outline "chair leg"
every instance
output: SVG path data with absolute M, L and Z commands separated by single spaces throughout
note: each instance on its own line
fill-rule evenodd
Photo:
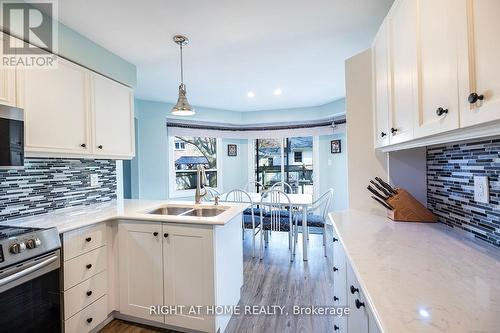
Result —
M 326 240 L 326 234 L 325 230 L 326 231 L 324 227 L 323 230 L 323 242 L 324 252 L 324 256 L 327 257 L 327 253 Z
M 263 260 L 263 251 L 264 241 L 264 237 L 263 232 L 264 232 L 262 228 L 262 224 L 261 223 L 260 236 L 260 260 Z
M 309 240 L 309 227 L 304 228 L 306 229 L 307 240 Z
M 252 232 L 252 258 L 255 258 L 255 227 L 253 227 Z
M 297 220 L 295 221 L 294 232 L 293 252 L 294 257 L 296 253 L 297 242 L 298 240 L 298 225 Z

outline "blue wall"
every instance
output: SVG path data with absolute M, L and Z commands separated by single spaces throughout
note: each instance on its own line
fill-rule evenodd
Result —
M 239 112 L 227 110 L 222 110 L 200 107 L 196 107 L 196 114 L 192 117 L 173 116 L 168 113 L 173 105 L 168 103 L 146 101 L 142 101 L 148 104 L 148 108 L 160 108 L 166 111 L 165 117 L 181 119 L 192 119 L 198 121 L 204 121 L 234 124 L 250 124 L 269 123 L 297 121 L 305 121 L 318 119 L 322 119 L 345 113 L 345 99 L 341 99 L 324 105 L 312 107 L 302 108 L 283 109 L 243 112 Z
M 172 118 L 170 112 L 171 104 L 141 100 L 135 99 L 135 110 L 137 119 L 136 136 L 136 157 L 132 162 L 132 193 L 134 198 L 149 199 L 167 199 L 169 195 L 169 188 L 168 135 L 166 125 L 166 118 Z M 304 121 L 329 117 L 343 113 L 344 99 L 320 107 L 283 110 L 240 112 L 202 108 L 196 108 L 197 114 L 190 119 L 201 121 L 238 124 L 295 121 Z M 343 209 L 347 207 L 347 178 L 345 144 L 345 133 L 335 135 L 321 136 L 319 141 L 320 193 L 324 193 L 329 188 L 335 188 L 333 209 Z M 223 179 L 223 189 L 227 191 L 234 188 L 242 187 L 248 182 L 248 145 L 247 140 L 235 139 L 223 139 L 223 155 L 221 175 Z M 342 154 L 330 154 L 330 141 L 334 139 L 341 139 L 344 148 Z M 238 144 L 238 157 L 227 156 L 227 144 Z
M 125 84 L 131 87 L 135 87 L 137 83 L 136 66 L 128 62 L 122 58 L 104 48 L 78 33 L 62 24 L 59 24 L 59 54 L 62 56 L 102 74 Z
M 346 137 L 345 133 L 339 134 L 324 136 L 320 136 L 319 141 L 319 159 L 320 181 L 319 193 L 321 194 L 325 192 L 330 188 L 334 188 L 334 194 L 332 206 L 332 210 L 339 210 L 346 209 L 348 206 L 347 168 Z M 330 144 L 331 140 L 341 140 L 341 153 L 333 154 L 331 152 Z
M 102 74 L 125 84 L 131 87 L 135 87 L 137 83 L 136 66 L 128 62 L 122 58 L 104 48 L 61 23 L 58 23 L 58 54 L 66 58 Z M 11 34 L 22 39 L 22 35 L 13 31 Z M 0 25 L 0 30 L 4 30 Z

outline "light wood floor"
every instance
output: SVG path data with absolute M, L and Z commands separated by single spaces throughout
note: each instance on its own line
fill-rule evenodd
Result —
M 292 315 L 293 305 L 310 306 L 314 305 L 323 306 L 332 305 L 333 277 L 331 256 L 327 258 L 323 257 L 322 235 L 310 235 L 309 248 L 309 262 L 302 261 L 302 243 L 301 236 L 299 236 L 297 259 L 291 264 L 289 260 L 287 233 L 276 232 L 271 235 L 268 248 L 263 261 L 251 257 L 251 234 L 247 232 L 244 243 L 244 283 L 240 305 L 274 305 L 285 306 L 289 314 L 280 316 L 242 316 L 233 316 L 230 321 L 225 333 L 288 333 L 333 332 L 333 316 L 316 316 Z M 137 333 L 166 332 L 173 333 L 173 331 L 163 330 L 133 324 L 118 320 L 114 320 L 100 331 L 104 333 Z

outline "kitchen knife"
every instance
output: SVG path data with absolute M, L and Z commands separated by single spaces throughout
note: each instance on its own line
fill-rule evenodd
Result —
M 378 190 L 388 197 L 391 197 L 393 194 L 390 192 L 389 192 L 383 187 L 372 180 L 370 180 L 370 183 L 374 185 Z
M 397 191 L 391 186 L 379 177 L 375 177 L 375 178 L 381 185 L 392 193 L 395 194 L 397 194 Z
M 387 201 L 388 197 L 384 196 L 378 192 L 372 187 L 369 185 L 368 185 L 367 189 L 373 194 L 379 198 L 385 201 L 386 199 Z
M 395 209 L 392 206 L 377 198 L 378 197 L 371 196 L 371 198 L 372 198 L 382 205 L 387 209 L 391 210 Z

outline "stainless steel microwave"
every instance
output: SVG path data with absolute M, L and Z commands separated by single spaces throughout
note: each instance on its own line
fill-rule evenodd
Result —
M 23 110 L 4 106 L 0 106 L 0 169 L 17 168 L 22 168 L 24 165 L 24 117 Z

